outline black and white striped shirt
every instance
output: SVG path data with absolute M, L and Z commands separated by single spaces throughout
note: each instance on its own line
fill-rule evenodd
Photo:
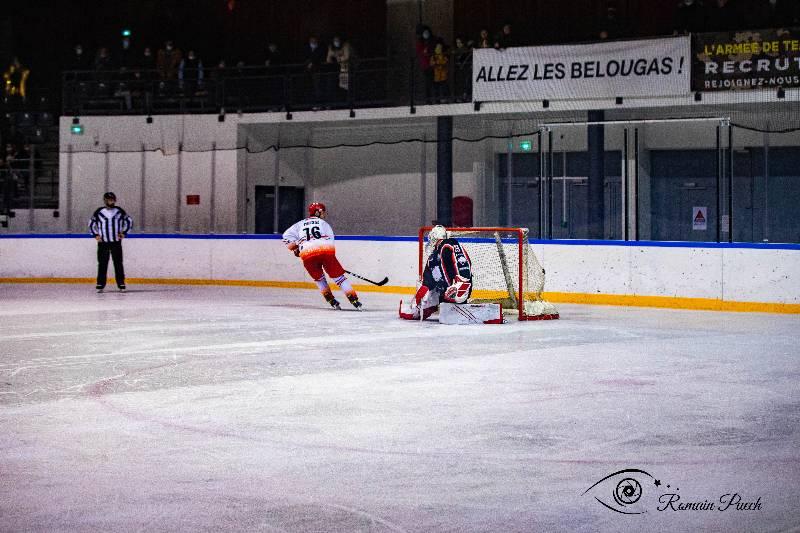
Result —
M 114 207 L 102 207 L 97 209 L 92 216 L 89 223 L 89 228 L 93 236 L 100 236 L 102 242 L 114 242 L 120 240 L 117 235 L 120 233 L 127 235 L 132 226 L 132 218 L 121 208 L 116 206 Z

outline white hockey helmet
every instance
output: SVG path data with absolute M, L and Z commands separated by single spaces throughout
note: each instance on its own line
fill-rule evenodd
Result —
M 428 235 L 430 245 L 434 246 L 440 241 L 448 238 L 448 234 L 444 226 L 438 225 L 432 228 Z

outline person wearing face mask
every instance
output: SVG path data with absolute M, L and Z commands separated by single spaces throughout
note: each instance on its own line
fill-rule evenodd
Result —
M 153 82 L 156 66 L 156 61 L 151 47 L 145 46 L 135 62 L 135 70 L 133 76 L 134 79 L 133 84 L 135 91 L 150 91 L 150 82 Z
M 130 36 L 123 36 L 119 49 L 116 54 L 116 61 L 119 68 L 122 73 L 129 72 L 133 68 L 135 61 L 135 54 L 132 46 Z
M 284 72 L 282 55 L 278 45 L 274 42 L 269 42 L 267 48 L 264 63 L 266 70 L 265 89 L 264 94 L 265 102 L 269 110 L 273 111 L 277 111 L 282 108 L 284 101 L 284 78 L 281 74 Z
M 471 97 L 472 54 L 472 41 L 467 42 L 463 36 L 457 36 L 455 40 L 453 51 L 454 69 L 454 92 L 457 102 L 465 102 L 470 101 Z
M 315 36 L 310 36 L 307 44 L 304 48 L 304 60 L 303 64 L 307 71 L 313 71 L 319 68 L 319 67 L 325 60 L 325 50 L 320 46 L 319 39 Z
M 304 49 L 304 59 L 303 63 L 305 71 L 309 75 L 307 79 L 311 88 L 311 98 L 313 108 L 317 109 L 323 95 L 323 90 L 322 79 L 320 75 L 320 68 L 326 61 L 326 50 L 321 46 L 317 37 L 313 35 L 309 37 L 308 42 Z
M 115 62 L 119 72 L 116 79 L 120 82 L 116 86 L 115 95 L 124 98 L 126 109 L 130 110 L 132 106 L 132 101 L 131 84 L 134 80 L 133 70 L 135 65 L 136 60 L 129 35 L 123 35 L 120 46 L 115 55 Z
M 203 63 L 196 54 L 194 50 L 190 49 L 181 61 L 178 74 L 180 87 L 186 96 L 193 96 L 198 91 L 203 90 L 204 78 Z
M 683 35 L 704 30 L 705 6 L 698 0 L 682 0 L 677 6 L 674 16 L 673 27 L 673 33 L 676 35 Z
M 94 61 L 95 78 L 97 82 L 94 89 L 95 96 L 102 97 L 110 96 L 111 90 L 110 81 L 112 77 L 112 60 L 108 48 L 104 46 L 100 46 L 97 51 Z
M 87 55 L 82 44 L 78 43 L 71 49 L 71 52 L 64 62 L 66 71 L 64 93 L 68 109 L 72 109 L 76 110 L 80 107 L 79 101 L 83 96 L 87 95 L 89 90 L 87 82 L 92 78 L 86 71 L 91 69 Z
M 281 65 L 282 61 L 280 52 L 277 44 L 273 42 L 269 42 L 267 48 L 264 64 L 267 67 L 276 67 Z
M 431 60 L 435 50 L 436 39 L 434 37 L 430 28 L 424 25 L 420 25 L 417 29 L 416 54 L 420 70 L 423 78 L 425 94 L 425 102 L 428 103 L 432 102 L 433 96 L 433 80 L 434 74 L 433 67 Z
M 82 44 L 78 43 L 72 48 L 72 53 L 66 62 L 67 70 L 71 70 L 75 71 L 86 70 L 90 69 L 88 60 Z
M 355 51 L 349 41 L 343 39 L 337 34 L 332 40 L 331 44 L 328 49 L 327 59 L 327 63 L 338 65 L 338 90 L 339 92 L 337 100 L 346 101 L 350 85 L 350 77 L 355 61 Z
M 159 77 L 161 81 L 159 87 L 162 92 L 168 92 L 174 88 L 174 83 L 177 79 L 179 66 L 183 57 L 182 51 L 174 45 L 173 41 L 169 40 L 165 42 L 164 47 L 158 51 L 156 62 Z

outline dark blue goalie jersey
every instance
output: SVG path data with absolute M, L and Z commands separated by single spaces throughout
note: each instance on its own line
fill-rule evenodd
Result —
M 423 274 L 423 283 L 430 291 L 436 291 L 442 294 L 450 286 L 457 275 L 472 283 L 472 267 L 470 258 L 466 250 L 456 239 L 448 238 L 440 241 L 429 256 Z

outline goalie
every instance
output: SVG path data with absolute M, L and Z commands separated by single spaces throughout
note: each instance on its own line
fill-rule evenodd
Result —
M 455 238 L 449 238 L 446 230 L 443 226 L 439 225 L 432 228 L 428 236 L 429 246 L 432 250 L 428 258 L 422 275 L 421 284 L 411 302 L 406 306 L 401 305 L 400 317 L 409 320 L 419 320 L 422 313 L 422 319 L 426 319 L 438 310 L 439 302 L 444 302 L 461 304 L 467 302 L 472 292 L 472 263 L 466 250 Z

